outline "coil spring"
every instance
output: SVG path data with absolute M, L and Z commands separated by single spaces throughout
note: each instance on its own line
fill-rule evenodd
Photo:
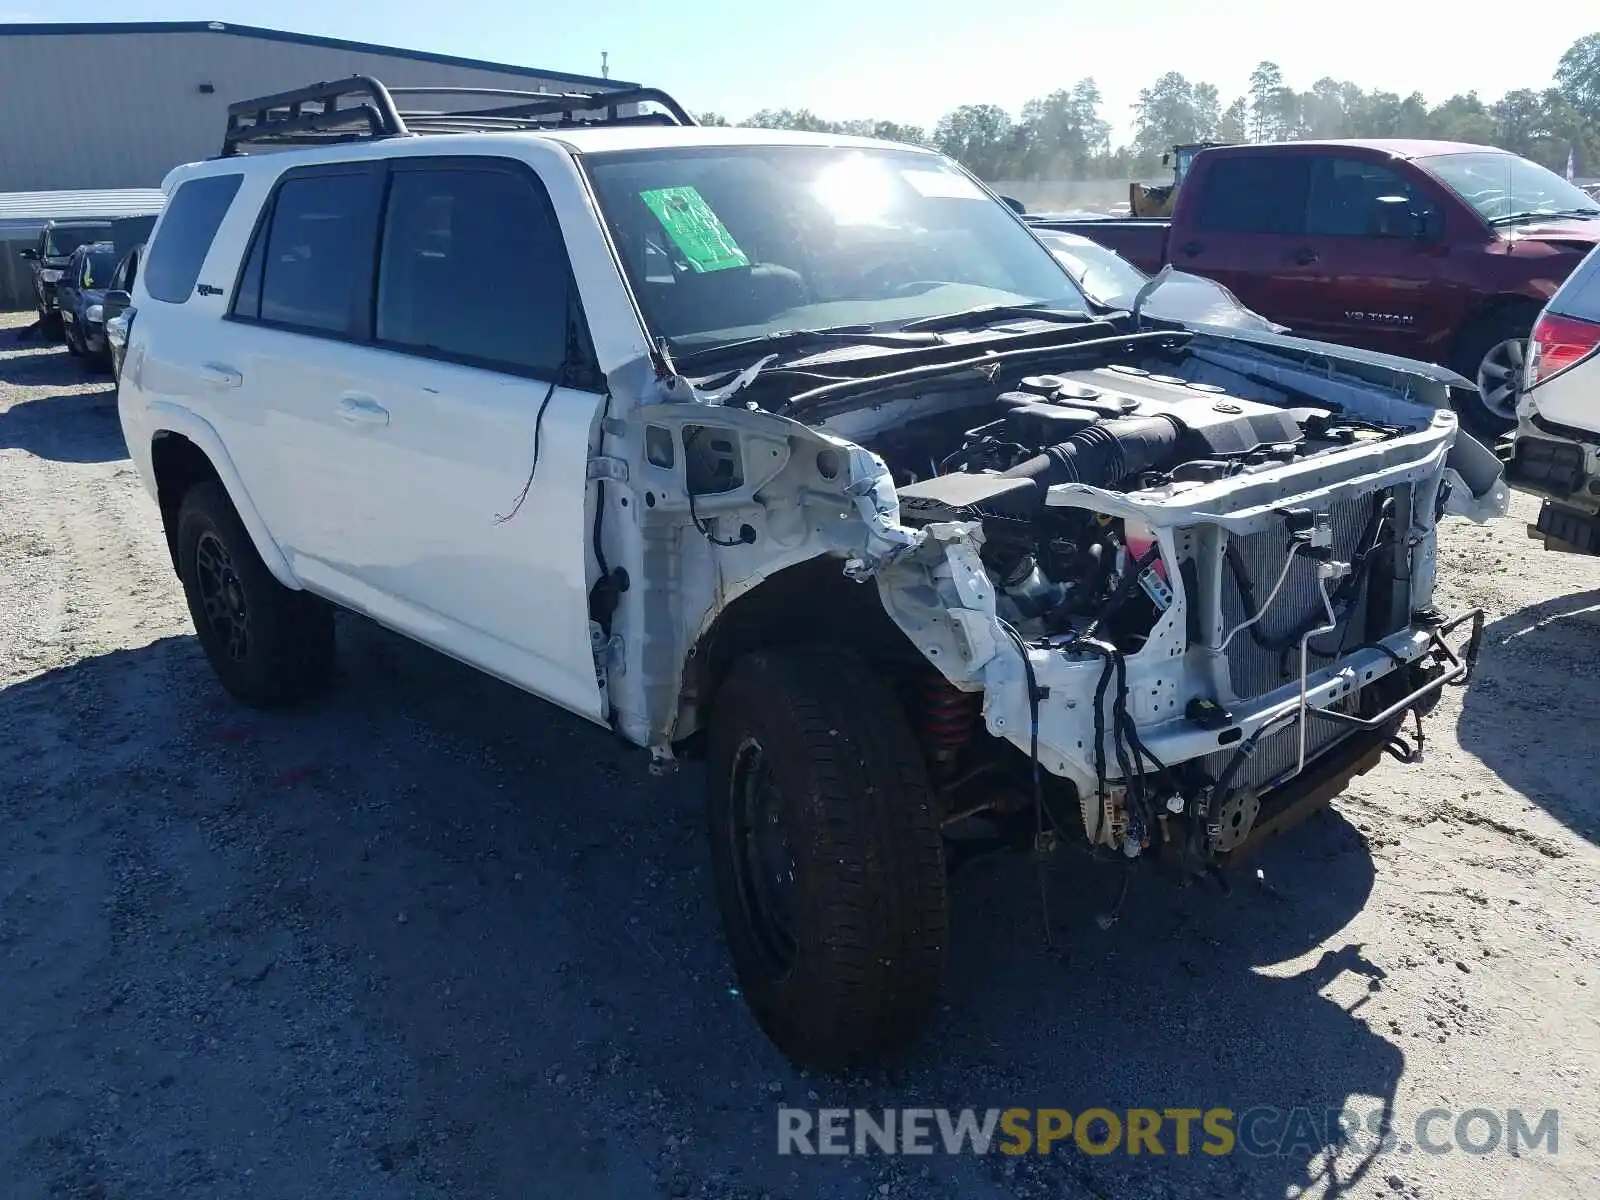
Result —
M 951 766 L 970 742 L 981 704 L 981 692 L 962 692 L 940 674 L 930 675 L 924 688 L 922 710 L 922 736 L 930 759 L 937 765 L 945 767 Z

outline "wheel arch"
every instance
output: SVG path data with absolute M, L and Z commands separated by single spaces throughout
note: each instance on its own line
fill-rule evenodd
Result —
M 1449 347 L 1450 363 L 1457 364 L 1471 341 L 1485 326 L 1510 314 L 1527 315 L 1530 330 L 1544 303 L 1535 297 L 1513 292 L 1500 292 L 1482 298 L 1468 310 L 1450 340 Z
M 826 644 L 853 650 L 882 675 L 902 676 L 931 666 L 884 609 L 876 587 L 846 578 L 836 557 L 820 556 L 784 568 L 724 607 L 696 641 L 685 661 L 680 687 L 675 742 L 691 742 L 708 727 L 722 683 L 739 657 L 758 649 Z
M 176 531 L 178 513 L 186 492 L 199 481 L 215 480 L 223 487 L 269 572 L 284 586 L 297 589 L 302 587 L 279 546 L 272 537 L 215 430 L 209 424 L 185 410 L 161 404 L 155 414 L 159 419 L 150 440 L 151 469 L 169 552 L 176 571 L 177 565 Z

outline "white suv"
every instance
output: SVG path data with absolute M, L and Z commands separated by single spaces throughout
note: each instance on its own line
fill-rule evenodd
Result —
M 1508 469 L 1513 485 L 1543 498 L 1539 516 L 1529 533 L 1542 539 L 1547 550 L 1600 555 L 1600 248 L 1592 250 L 1550 300 L 1534 326 Z
M 660 92 L 586 97 L 438 95 L 456 111 L 404 114 L 376 81 L 358 78 L 233 105 L 223 157 L 177 169 L 135 294 L 119 403 L 127 444 L 161 512 L 202 646 L 227 690 L 249 705 L 286 703 L 325 686 L 333 673 L 335 607 L 349 608 L 609 728 L 667 764 L 687 749 L 705 754 L 714 865 L 731 957 L 762 1028 L 795 1060 L 824 1066 L 879 1056 L 911 1043 L 934 1009 L 947 935 L 947 851 L 959 838 L 1010 837 L 1043 853 L 1067 836 L 1128 864 L 1203 876 L 1327 801 L 1471 667 L 1475 611 L 1448 617 L 1432 608 L 1436 522 L 1444 513 L 1503 514 L 1507 496 L 1494 456 L 1458 432 L 1449 392 L 1472 385 L 1439 367 L 1279 336 L 1214 289 L 1190 322 L 1162 299 L 1205 291 L 1193 277 L 1156 277 L 1128 310 L 1091 301 L 1013 210 L 951 161 L 925 149 L 844 137 L 697 127 Z

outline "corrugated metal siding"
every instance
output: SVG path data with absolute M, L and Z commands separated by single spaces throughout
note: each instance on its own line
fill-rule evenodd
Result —
M 102 219 L 159 213 L 166 196 L 157 188 L 122 189 L 0 193 L 0 229 L 7 228 L 7 222 L 26 222 L 38 225 L 47 220 Z
M 5 191 L 156 187 L 173 166 L 210 157 L 219 151 L 229 102 L 355 74 L 370 74 L 391 85 L 486 86 L 537 92 L 542 81 L 552 92 L 574 90 L 572 84 L 525 75 L 215 32 L 7 34 L 0 44 L 0 188 Z M 198 92 L 202 82 L 214 86 L 212 95 Z

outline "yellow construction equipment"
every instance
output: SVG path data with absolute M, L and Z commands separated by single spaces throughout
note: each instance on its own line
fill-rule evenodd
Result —
M 1178 191 L 1196 154 L 1203 149 L 1228 144 L 1216 142 L 1179 144 L 1162 156 L 1162 165 L 1173 167 L 1174 181 L 1169 185 L 1147 185 L 1136 182 L 1130 183 L 1129 196 L 1130 216 L 1137 218 L 1171 218 Z

